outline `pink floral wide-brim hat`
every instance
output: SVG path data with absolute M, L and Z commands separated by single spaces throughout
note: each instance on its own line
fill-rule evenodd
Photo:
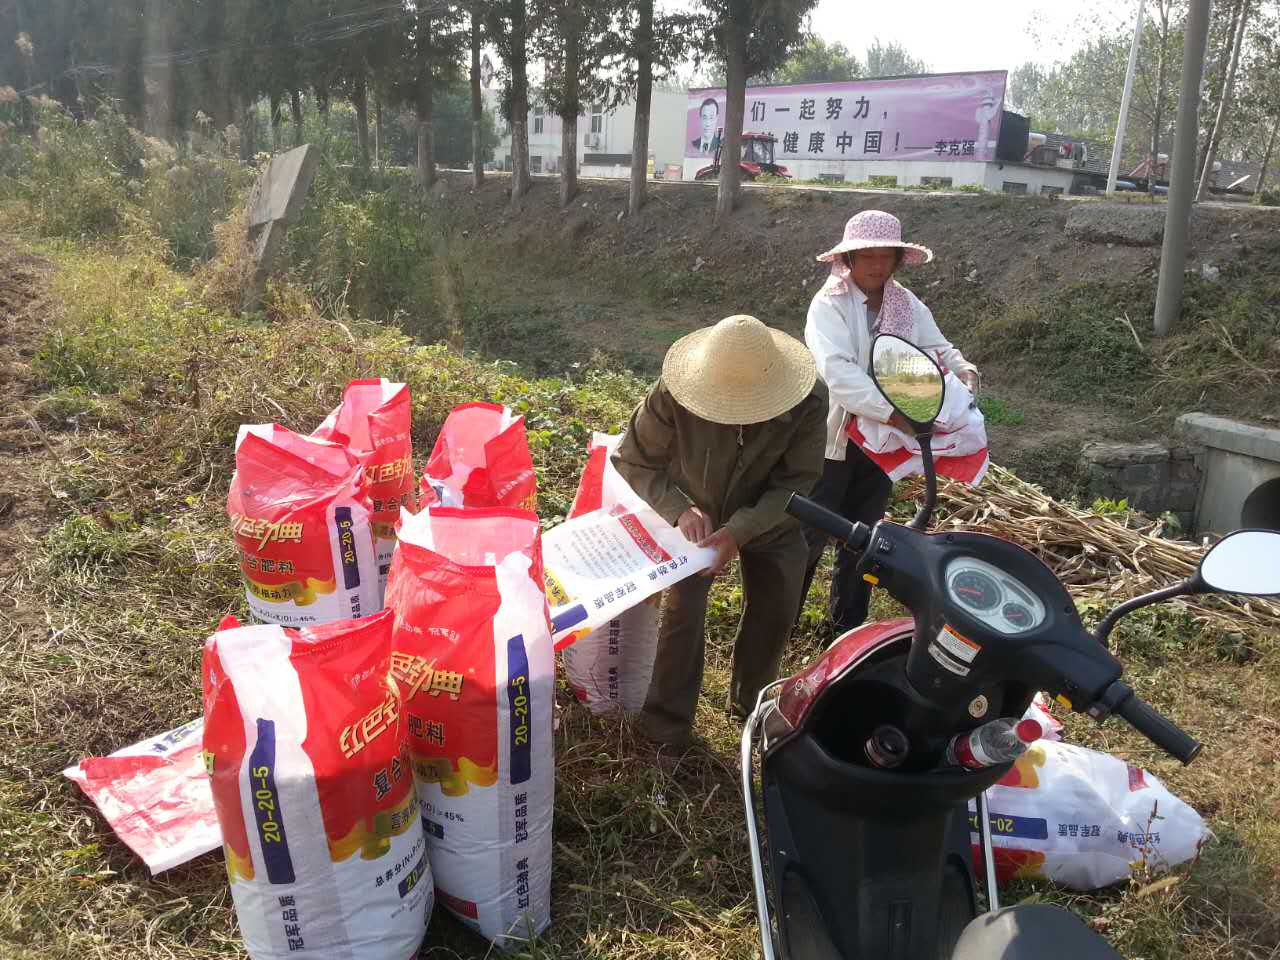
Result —
M 828 262 L 835 261 L 840 254 L 861 249 L 891 247 L 903 248 L 905 252 L 902 261 L 904 265 L 921 265 L 933 260 L 933 252 L 925 246 L 902 241 L 902 226 L 897 217 L 887 212 L 876 210 L 867 210 L 857 214 L 847 221 L 841 243 L 816 257 L 818 261 Z

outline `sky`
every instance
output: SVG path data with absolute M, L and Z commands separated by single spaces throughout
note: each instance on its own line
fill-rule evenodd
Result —
M 812 31 L 828 42 L 839 41 L 860 57 L 874 38 L 901 43 L 912 55 L 925 61 L 932 72 L 1013 69 L 1025 61 L 1043 57 L 1050 62 L 1068 57 L 1073 52 L 1071 23 L 1097 7 L 1092 0 L 974 0 L 912 0 L 908 2 L 865 3 L 848 0 L 819 0 L 811 19 Z M 1052 48 L 1038 53 L 1038 45 L 1026 30 L 1034 18 L 1044 26 L 1044 34 L 1055 38 Z

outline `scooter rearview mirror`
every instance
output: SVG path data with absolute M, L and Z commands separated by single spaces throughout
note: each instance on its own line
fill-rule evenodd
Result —
M 1195 576 L 1207 589 L 1218 592 L 1257 596 L 1280 596 L 1280 531 L 1256 529 L 1243 529 L 1232 532 L 1217 542 L 1203 557 Z
M 885 334 L 876 337 L 872 350 L 872 376 L 877 388 L 894 409 L 916 427 L 918 433 L 928 431 L 941 412 L 945 393 L 944 377 L 937 363 L 917 346 L 898 336 Z
M 928 354 L 904 338 L 883 333 L 873 340 L 871 376 L 878 389 L 894 410 L 910 422 L 920 446 L 925 482 L 925 501 L 908 526 L 923 531 L 927 526 L 936 502 L 937 482 L 931 448 L 931 436 L 934 423 L 942 411 L 945 395 L 945 380 L 941 368 Z

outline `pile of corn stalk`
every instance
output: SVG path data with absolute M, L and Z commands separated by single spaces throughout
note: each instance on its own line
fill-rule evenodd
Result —
M 978 488 L 945 480 L 940 481 L 937 530 L 959 529 L 996 535 L 1025 547 L 1049 566 L 1069 589 L 1078 606 L 1102 612 L 1130 598 L 1177 583 L 1195 571 L 1204 552 L 1202 545 L 1161 538 L 1162 522 L 1133 513 L 1105 517 L 1056 500 L 1002 467 L 992 465 L 986 478 Z M 1280 603 L 1262 599 L 1214 595 L 1178 600 L 1201 626 L 1220 633 L 1239 633 L 1255 642 L 1280 636 Z

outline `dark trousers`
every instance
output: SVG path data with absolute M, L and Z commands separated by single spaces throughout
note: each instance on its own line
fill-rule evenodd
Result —
M 892 489 L 892 480 L 854 444 L 849 442 L 845 460 L 825 460 L 822 476 L 811 497 L 819 504 L 849 520 L 872 526 L 883 518 Z M 868 614 L 871 586 L 857 575 L 856 569 L 860 556 L 837 546 L 828 611 L 836 636 L 863 624 Z M 829 538 L 815 528 L 805 527 L 805 533 L 809 554 L 797 616 L 809 591 L 816 569 Z
M 754 707 L 759 690 L 776 678 L 784 645 L 793 624 L 794 612 L 798 608 L 807 543 L 795 523 L 786 523 L 748 543 L 741 551 L 740 560 L 743 588 L 743 608 L 733 648 L 731 682 L 726 709 L 739 716 L 746 716 Z M 712 578 L 696 573 L 670 588 L 665 596 L 652 681 L 640 719 L 641 730 L 652 739 L 673 744 L 685 744 L 691 737 L 704 671 L 706 610 Z

